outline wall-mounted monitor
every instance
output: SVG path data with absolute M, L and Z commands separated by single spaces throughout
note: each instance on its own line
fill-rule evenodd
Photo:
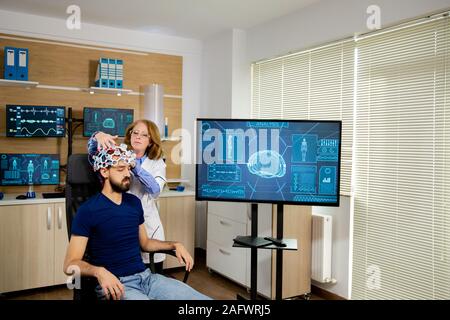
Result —
M 4 186 L 21 185 L 55 185 L 59 184 L 60 177 L 59 175 L 60 163 L 58 154 L 6 154 L 2 153 L 0 156 L 0 185 Z
M 131 109 L 102 108 L 97 108 L 85 107 L 83 113 L 84 130 L 83 135 L 86 137 L 90 137 L 93 133 L 97 131 L 101 131 L 113 135 L 117 135 L 123 137 L 125 134 L 126 127 L 133 122 L 133 110 Z
M 7 137 L 65 137 L 65 106 L 46 106 L 24 105 L 6 105 L 6 129 Z
M 339 206 L 341 135 L 341 121 L 259 120 L 203 119 L 197 119 L 196 136 L 197 145 L 196 168 L 196 200 L 209 200 L 241 202 L 285 204 Z

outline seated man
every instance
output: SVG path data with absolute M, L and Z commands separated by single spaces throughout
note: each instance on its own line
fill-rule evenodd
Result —
M 185 263 L 187 271 L 193 268 L 193 259 L 181 243 L 148 239 L 144 224 L 143 210 L 140 199 L 127 192 L 130 186 L 130 166 L 136 157 L 132 151 L 127 151 L 125 144 L 111 149 L 98 151 L 94 157 L 94 170 L 100 173 L 103 183 L 102 191 L 85 202 L 79 209 L 73 221 L 71 237 L 64 263 L 64 271 L 69 275 L 69 269 L 73 270 L 73 266 L 77 266 L 82 275 L 96 277 L 99 283 L 96 289 L 97 297 L 105 299 L 125 299 L 129 300 L 144 299 L 168 299 L 172 300 L 187 299 L 210 299 L 182 282 L 157 274 L 153 274 L 145 266 L 142 260 L 140 249 L 145 251 L 168 250 L 175 250 L 178 260 Z M 82 260 L 87 246 L 89 245 L 90 263 Z

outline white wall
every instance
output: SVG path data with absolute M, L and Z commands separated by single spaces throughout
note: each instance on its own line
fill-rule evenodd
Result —
M 247 39 L 245 30 L 233 29 L 232 50 L 232 71 L 231 114 L 232 118 L 250 118 L 251 78 L 251 67 L 247 60 Z
M 205 40 L 203 44 L 202 88 L 202 100 L 201 115 L 205 117 L 214 118 L 229 118 L 231 115 L 231 107 L 232 99 L 231 95 L 232 89 L 232 53 L 233 31 L 229 30 L 214 36 Z
M 450 7 L 450 0 L 345 0 L 323 0 L 301 10 L 247 30 L 247 55 L 248 61 L 255 61 L 280 55 L 347 37 L 352 36 L 356 33 L 367 32 L 366 22 L 368 15 L 365 11 L 369 5 L 376 4 L 381 8 L 381 23 L 383 27 L 439 10 Z

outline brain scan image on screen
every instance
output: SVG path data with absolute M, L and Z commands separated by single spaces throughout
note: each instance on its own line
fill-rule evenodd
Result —
M 265 151 L 260 151 L 251 155 L 248 161 L 247 165 L 248 169 L 251 173 L 260 177 L 268 179 L 273 178 L 280 178 L 284 176 L 286 172 L 286 164 L 282 156 L 278 152 L 270 150 L 263 150 Z
M 339 182 L 341 121 L 277 120 L 249 120 L 199 119 L 197 125 L 196 200 L 206 200 L 259 202 L 316 205 L 339 205 Z
M 113 135 L 124 136 L 126 128 L 133 122 L 134 117 L 132 109 L 103 108 L 99 108 L 85 107 L 83 111 L 83 128 L 84 126 L 83 135 L 86 136 L 91 136 L 94 132 L 101 131 Z

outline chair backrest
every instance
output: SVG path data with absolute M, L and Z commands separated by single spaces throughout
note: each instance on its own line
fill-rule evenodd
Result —
M 65 192 L 66 202 L 66 213 L 68 232 L 69 239 L 71 234 L 71 228 L 73 219 L 80 205 L 92 196 L 99 192 L 102 188 L 100 180 L 96 173 L 93 170 L 88 160 L 88 154 L 74 154 L 69 157 L 67 165 L 67 171 Z
M 67 227 L 69 239 L 70 239 L 71 233 L 72 222 L 80 205 L 101 190 L 101 185 L 100 180 L 89 163 L 87 154 L 74 154 L 69 157 L 67 165 L 67 171 L 65 192 L 66 202 L 66 209 Z M 94 289 L 97 284 L 98 284 L 96 279 L 91 277 L 81 277 L 81 290 L 75 289 L 74 292 L 74 300 L 96 300 L 96 295 Z M 87 261 L 89 260 L 89 254 L 86 252 L 83 259 Z

